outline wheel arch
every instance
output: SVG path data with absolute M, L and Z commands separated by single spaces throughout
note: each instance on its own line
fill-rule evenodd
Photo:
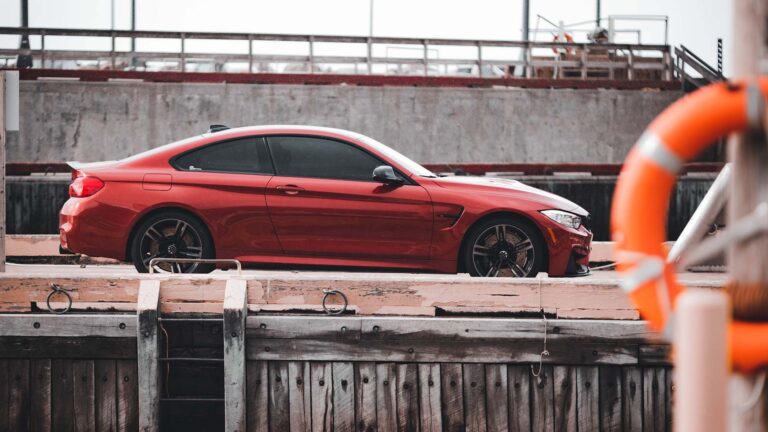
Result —
M 490 219 L 498 217 L 506 217 L 519 220 L 530 225 L 535 228 L 535 232 L 540 238 L 545 249 L 545 269 L 549 267 L 549 248 L 541 228 L 533 218 L 523 213 L 511 210 L 497 210 L 485 214 L 473 222 L 464 232 L 457 256 L 457 267 L 458 273 L 462 273 L 466 272 L 463 256 L 467 245 L 469 235 L 475 227 Z
M 132 242 L 137 229 L 145 221 L 149 218 L 159 213 L 168 212 L 176 212 L 183 213 L 199 221 L 204 228 L 205 228 L 213 246 L 213 255 L 216 256 L 216 243 L 210 228 L 204 219 L 199 215 L 187 208 L 175 205 L 167 205 L 153 208 L 136 218 L 130 230 L 126 240 L 124 253 L 126 262 L 132 262 L 131 255 Z

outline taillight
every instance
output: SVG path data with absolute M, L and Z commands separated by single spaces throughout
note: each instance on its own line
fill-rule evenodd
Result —
M 96 177 L 80 176 L 75 178 L 69 187 L 69 197 L 87 197 L 93 195 L 104 187 L 104 182 L 100 179 Z

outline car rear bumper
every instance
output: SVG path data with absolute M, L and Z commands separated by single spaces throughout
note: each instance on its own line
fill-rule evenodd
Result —
M 104 205 L 89 197 L 90 198 L 71 198 L 65 203 L 60 212 L 59 219 L 60 250 L 92 256 L 105 257 L 121 260 L 125 260 L 125 249 L 124 230 L 115 224 L 119 218 L 115 218 L 115 209 Z

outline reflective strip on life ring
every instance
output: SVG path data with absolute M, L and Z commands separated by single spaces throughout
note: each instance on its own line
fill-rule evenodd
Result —
M 674 267 L 667 262 L 663 243 L 666 239 L 666 218 L 669 202 L 678 173 L 684 162 L 692 158 L 712 143 L 731 133 L 746 130 L 748 126 L 747 84 L 742 82 L 735 84 L 718 83 L 703 88 L 677 101 L 660 114 L 648 127 L 629 154 L 617 182 L 611 214 L 611 233 L 616 245 L 617 268 L 623 277 L 622 286 L 652 328 L 671 338 L 674 321 L 674 306 L 676 297 L 685 288 L 677 281 Z M 731 361 L 737 370 L 750 371 L 768 363 L 768 323 L 733 322 L 730 331 Z M 768 97 L 768 78 L 758 80 L 755 84 L 764 98 Z

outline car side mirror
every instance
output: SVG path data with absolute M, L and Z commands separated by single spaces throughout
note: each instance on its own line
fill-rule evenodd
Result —
M 373 180 L 386 184 L 390 185 L 395 184 L 401 184 L 405 181 L 403 179 L 397 176 L 394 170 L 391 166 L 386 165 L 382 165 L 375 168 L 373 172 Z

